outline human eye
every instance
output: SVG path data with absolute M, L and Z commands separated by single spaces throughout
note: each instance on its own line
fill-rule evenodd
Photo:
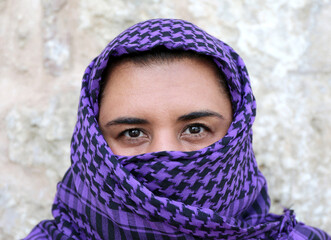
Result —
M 182 137 L 189 138 L 202 138 L 208 134 L 211 130 L 206 125 L 198 123 L 194 123 L 187 126 L 184 129 L 182 133 Z
M 146 135 L 143 130 L 142 130 L 138 128 L 129 128 L 131 129 L 127 129 L 123 131 L 119 134 L 119 138 L 120 137 L 135 139 L 145 137 L 146 137 Z

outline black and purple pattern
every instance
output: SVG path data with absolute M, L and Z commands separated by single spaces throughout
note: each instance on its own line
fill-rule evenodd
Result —
M 77 122 L 72 139 L 71 150 L 71 158 L 72 164 L 59 186 L 52 210 L 55 219 L 41 222 L 26 239 L 186 239 L 312 239 L 331 239 L 325 233 L 297 222 L 292 211 L 287 209 L 281 216 L 268 213 L 270 202 L 267 191 L 266 180 L 258 169 L 252 147 L 252 125 L 254 121 L 256 110 L 255 100 L 251 88 L 248 74 L 243 61 L 232 48 L 189 22 L 171 19 L 155 19 L 136 24 L 125 31 L 112 41 L 97 58 L 93 60 L 86 70 L 83 79 Z M 132 156 L 117 156 L 113 154 L 102 135 L 98 125 L 98 105 L 99 83 L 107 63 L 114 56 L 140 51 L 145 51 L 161 45 L 171 49 L 192 50 L 212 57 L 223 73 L 229 86 L 234 112 L 233 121 L 227 133 L 221 140 L 201 150 L 192 152 L 165 151 Z

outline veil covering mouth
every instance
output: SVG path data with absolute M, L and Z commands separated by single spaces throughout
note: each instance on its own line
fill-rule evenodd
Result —
M 52 210 L 54 219 L 42 221 L 32 231 L 26 239 L 234 239 L 331 239 L 328 235 L 322 231 L 297 222 L 293 211 L 285 208 L 283 216 L 269 213 L 270 203 L 266 180 L 258 168 L 252 146 L 252 126 L 256 113 L 256 103 L 253 95 L 247 70 L 242 59 L 231 47 L 189 22 L 177 19 L 153 19 L 136 24 L 123 32 L 107 45 L 100 55 L 93 60 L 87 68 L 83 78 L 77 120 L 71 143 L 71 165 L 58 187 Z M 162 46 L 170 50 L 187 50 L 210 56 L 223 74 L 230 91 L 233 110 L 233 120 L 227 134 L 217 142 L 200 150 L 191 152 L 167 151 L 148 153 L 132 156 L 120 156 L 113 154 L 104 138 L 98 125 L 100 82 L 107 65 L 115 57 L 127 54 L 147 51 Z

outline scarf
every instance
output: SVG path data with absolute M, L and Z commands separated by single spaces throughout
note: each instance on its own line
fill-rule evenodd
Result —
M 58 185 L 52 211 L 54 219 L 42 221 L 32 231 L 26 239 L 184 239 L 331 239 L 324 232 L 297 222 L 293 210 L 285 209 L 283 216 L 269 213 L 270 201 L 268 194 L 266 180 L 257 167 L 252 146 L 252 126 L 256 112 L 256 104 L 244 62 L 231 47 L 189 22 L 173 19 L 154 19 L 139 23 L 127 29 L 107 45 L 100 55 L 92 61 L 86 70 L 83 78 L 77 120 L 71 143 L 71 165 L 62 180 Z M 118 156 L 113 154 L 102 134 L 98 125 L 100 81 L 108 62 L 115 56 L 150 50 L 158 45 L 171 49 L 191 50 L 211 57 L 223 73 L 230 90 L 233 110 L 233 121 L 226 135 L 215 143 L 200 150 L 191 152 L 167 151 L 149 153 L 133 156 Z

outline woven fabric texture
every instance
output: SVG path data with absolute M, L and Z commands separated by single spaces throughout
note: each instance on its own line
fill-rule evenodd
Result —
M 26 239 L 251 239 L 331 239 L 324 232 L 297 222 L 293 211 L 287 209 L 281 216 L 269 213 L 270 200 L 268 196 L 266 180 L 257 167 L 252 146 L 252 126 L 256 112 L 256 105 L 245 64 L 232 48 L 189 22 L 173 19 L 153 19 L 132 26 L 110 42 L 100 55 L 91 62 L 84 73 L 77 120 L 71 143 L 71 165 L 63 179 L 59 184 L 52 211 L 55 219 L 43 221 L 35 227 Z M 149 50 L 158 46 L 163 46 L 169 49 L 191 50 L 212 57 L 222 72 L 230 89 L 232 105 L 234 110 L 233 121 L 226 135 L 216 143 L 195 152 L 164 151 L 133 156 L 118 156 L 113 154 L 102 134 L 98 125 L 100 81 L 108 62 L 115 56 Z

